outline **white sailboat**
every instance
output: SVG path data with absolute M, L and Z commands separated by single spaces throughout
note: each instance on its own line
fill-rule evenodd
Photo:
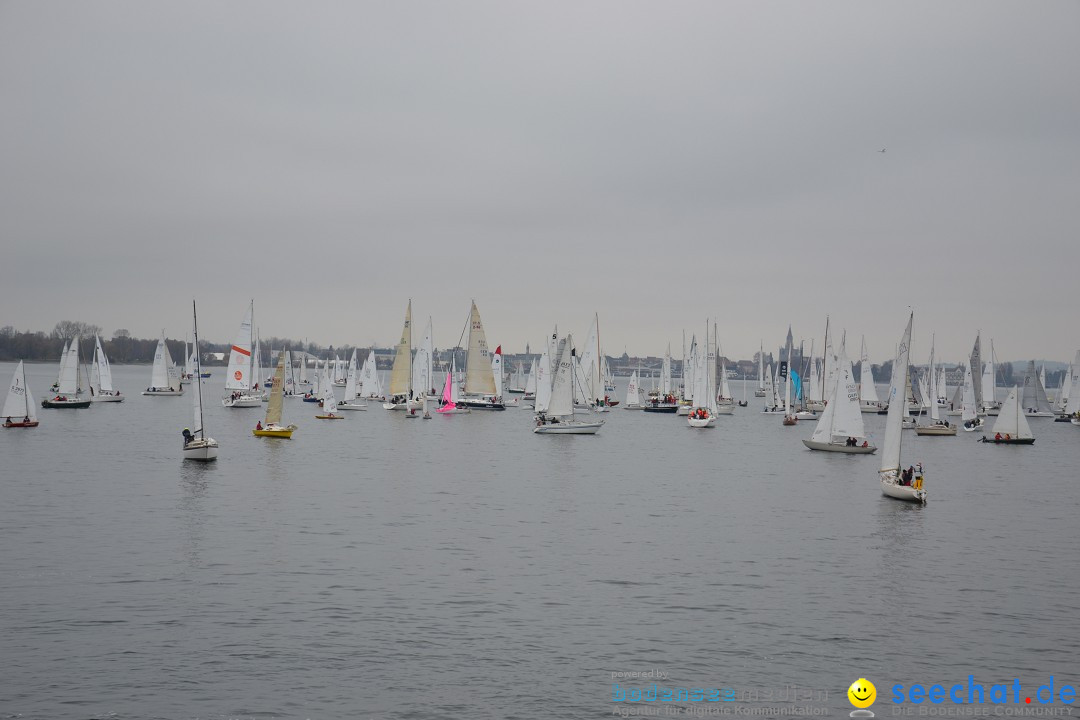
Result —
M 89 407 L 91 402 L 89 399 L 83 400 L 78 396 L 81 389 L 79 382 L 79 339 L 77 335 L 66 347 L 61 359 L 61 363 L 58 378 L 56 393 L 52 398 L 43 400 L 41 404 L 43 408 L 56 409 L 84 409 Z
M 1069 377 L 1064 381 L 1068 383 L 1068 400 L 1064 408 L 1063 412 L 1066 417 L 1070 418 L 1071 424 L 1076 425 L 1080 425 L 1080 350 L 1078 350 L 1073 363 L 1070 367 L 1070 372 Z
M 982 437 L 981 442 L 997 444 L 1033 444 L 1035 439 L 1024 412 L 1021 407 L 1019 388 L 1013 387 L 1002 405 L 992 430 L 994 434 L 993 438 Z
M 322 412 L 315 416 L 316 419 L 333 420 L 344 419 L 344 416 L 337 414 L 337 402 L 334 390 L 335 384 L 329 370 L 324 369 L 320 382 L 322 406 Z
M 771 364 L 767 368 L 765 380 L 766 392 L 762 413 L 765 414 L 778 414 L 784 412 L 778 397 L 776 385 L 776 379 L 780 370 L 777 368 L 775 373 Z
M 432 323 L 430 316 L 421 341 L 417 346 L 413 364 L 412 386 L 414 393 L 414 397 L 418 398 L 422 395 L 436 397 L 437 392 L 434 386 L 434 353 Z
M 551 392 L 546 404 L 542 404 L 538 395 L 536 410 L 536 425 L 533 432 L 537 434 L 596 434 L 605 422 L 601 420 L 584 422 L 574 420 L 574 387 L 575 381 L 573 369 L 575 353 L 573 346 L 572 336 L 568 335 L 559 345 L 557 367 L 553 380 Z
M 371 350 L 360 373 L 359 393 L 364 399 L 380 401 L 385 400 L 384 394 L 379 380 L 374 350 Z
M 114 389 L 112 380 L 111 367 L 101 344 L 99 337 L 95 335 L 95 348 L 91 376 L 90 389 L 92 402 L 123 402 L 125 398 L 119 391 Z
M 488 349 L 484 330 L 475 301 L 471 305 L 468 333 L 464 394 L 457 405 L 474 409 L 503 411 L 505 407 L 502 396 L 498 394 L 493 371 L 491 354 Z
M 55 394 L 59 392 L 60 383 L 63 370 L 68 354 L 70 346 L 70 341 L 65 340 L 62 350 L 60 364 L 56 381 L 52 385 L 49 392 Z
M 163 330 L 155 352 L 150 388 L 149 386 L 141 395 L 156 396 L 178 396 L 183 394 L 183 390 L 179 380 L 179 376 L 167 347 Z
M 401 337 L 395 349 L 395 355 L 391 372 L 389 393 L 390 397 L 383 405 L 384 409 L 389 410 L 402 411 L 408 408 L 412 393 L 412 367 L 411 298 L 408 303 Z
M 876 446 L 870 444 L 865 433 L 857 385 L 854 380 L 852 364 L 846 355 L 846 351 L 842 345 L 839 360 L 839 372 L 833 390 L 817 423 L 811 439 L 802 441 L 808 449 L 851 454 L 871 454 L 877 450 Z
M 525 381 L 523 398 L 527 400 L 534 400 L 536 395 L 537 383 L 536 381 L 537 365 L 538 360 L 534 359 L 531 364 L 529 371 Z
M 886 496 L 902 500 L 925 503 L 927 499 L 927 492 L 923 486 L 924 479 L 921 464 L 917 470 L 912 467 L 907 470 L 901 470 L 902 430 L 902 419 L 907 407 L 904 401 L 904 386 L 908 383 L 911 335 L 913 319 L 912 313 L 899 344 L 893 366 L 892 380 L 888 400 L 888 413 L 879 476 L 882 491 Z
M 978 409 L 976 403 L 975 397 L 973 376 L 970 367 L 965 366 L 964 371 L 964 378 L 962 387 L 961 408 L 961 420 L 963 429 L 967 432 L 972 432 L 984 427 L 984 420 L 978 416 Z
M 939 417 L 939 405 L 938 400 L 939 392 L 937 386 L 937 375 L 934 362 L 936 338 L 933 338 L 930 359 L 927 372 L 928 384 L 924 398 L 929 398 L 931 422 L 928 426 L 916 425 L 915 430 L 917 435 L 924 436 L 955 436 L 957 432 L 957 427 Z
M 641 410 L 643 407 L 641 400 L 638 371 L 635 370 L 630 379 L 627 388 L 625 400 L 623 407 L 628 410 Z
M 230 349 L 228 369 L 226 376 L 225 390 L 230 394 L 222 398 L 222 406 L 230 408 L 243 408 L 260 407 L 262 402 L 262 393 L 258 386 L 258 369 L 254 362 L 253 349 L 255 345 L 253 325 L 253 300 L 242 320 Z
M 759 343 L 758 385 L 754 393 L 754 397 L 766 397 L 765 374 L 765 365 L 763 347 L 763 341 Z
M 692 397 L 692 406 L 687 416 L 688 427 L 699 429 L 715 427 L 717 402 L 714 390 L 716 356 L 709 336 L 708 322 L 706 323 L 706 332 L 704 348 L 700 348 L 693 354 L 694 370 Z
M 34 399 L 29 387 L 26 382 L 24 364 L 20 359 L 13 375 L 0 416 L 5 418 L 3 428 L 30 428 L 39 426 L 39 422 L 36 416 Z
M 201 360 L 200 358 L 197 329 L 197 315 L 195 301 L 193 301 L 193 322 L 194 344 L 192 355 L 195 358 L 191 372 L 192 380 L 196 387 L 193 393 L 193 417 L 195 426 L 193 431 L 185 430 L 184 435 L 183 456 L 184 460 L 211 461 L 217 458 L 219 446 L 216 440 L 207 436 L 205 430 L 202 396 Z
M 1053 413 L 1041 379 L 1035 368 L 1035 363 L 1033 359 L 1028 365 L 1024 380 L 1022 403 L 1023 412 L 1028 417 L 1053 417 Z
M 358 387 L 359 376 L 357 352 L 354 347 L 347 370 L 346 381 L 342 403 L 337 406 L 337 409 L 355 411 L 367 411 L 367 404 L 362 402 L 357 402 L 359 392 Z
M 860 412 L 875 414 L 880 411 L 882 407 L 878 397 L 872 368 L 865 345 L 865 339 L 863 337 L 860 355 Z

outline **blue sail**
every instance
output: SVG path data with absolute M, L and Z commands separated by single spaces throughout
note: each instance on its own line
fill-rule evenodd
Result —
M 791 370 L 791 379 L 794 391 L 794 398 L 797 399 L 801 397 L 801 379 L 799 375 L 795 370 Z

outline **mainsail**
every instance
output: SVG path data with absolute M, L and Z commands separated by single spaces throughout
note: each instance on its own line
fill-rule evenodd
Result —
M 395 355 L 391 372 L 389 393 L 394 396 L 406 396 L 410 395 L 411 365 L 412 360 L 411 353 L 411 298 L 408 303 L 401 337 L 395 349 Z
M 484 330 L 476 304 L 473 301 L 470 313 L 468 345 L 466 364 L 465 393 L 494 396 L 496 392 L 494 377 L 491 366 L 491 359 Z

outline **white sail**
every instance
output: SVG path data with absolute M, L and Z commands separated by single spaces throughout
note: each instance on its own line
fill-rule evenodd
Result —
M 775 392 L 772 365 L 769 363 L 765 377 L 765 403 L 766 407 L 771 408 L 776 405 L 776 396 Z
M 1007 435 L 1012 439 L 1026 439 L 1034 437 L 1020 404 L 1020 396 L 1019 389 L 1015 387 L 1010 390 L 1008 397 L 1002 405 L 993 427 L 994 434 L 1000 434 L 1003 438 Z
M 358 364 L 356 348 L 354 348 L 348 365 L 343 403 L 352 403 L 357 396 Z
M 967 423 L 975 420 L 978 416 L 978 410 L 975 399 L 973 376 L 970 367 L 964 367 L 964 380 L 962 388 L 961 415 L 962 422 Z
M 491 366 L 491 359 L 486 340 L 486 335 L 475 303 L 473 301 L 470 312 L 468 347 L 466 363 L 465 393 L 494 396 L 496 392 L 494 376 Z
M 296 393 L 296 379 L 290 351 L 285 349 L 284 354 L 284 368 L 283 393 L 287 395 L 292 395 Z
M 641 403 L 639 388 L 639 378 L 638 373 L 635 369 L 628 383 L 625 402 L 626 406 L 639 406 Z
M 540 359 L 535 367 L 536 379 L 536 385 L 535 408 L 537 412 L 547 411 L 550 403 L 552 389 L 551 368 L 550 358 L 548 349 L 545 347 Z
M 110 365 L 104 351 L 99 337 L 95 335 L 95 346 L 94 365 L 96 376 L 96 386 L 93 386 L 94 391 L 99 394 L 104 393 L 112 393 L 114 389 L 113 385 Z
M 502 397 L 504 389 L 503 386 L 504 381 L 501 348 L 501 344 L 492 355 L 492 370 L 495 386 L 495 397 Z
M 20 360 L 14 372 L 0 416 L 6 419 L 10 418 L 12 422 L 19 422 L 27 419 L 32 422 L 36 421 L 35 406 L 33 398 L 29 388 L 26 383 L 24 363 Z
M 853 367 L 842 347 L 838 363 L 839 367 L 833 391 L 815 428 L 812 438 L 813 442 L 826 443 L 835 443 L 839 440 L 851 437 L 861 440 L 866 438 L 859 398 L 858 388 L 854 380 Z
M 194 437 L 199 437 L 203 436 L 203 412 L 201 390 L 201 386 L 202 380 L 198 369 L 199 365 L 196 358 L 196 362 L 192 364 L 191 369 L 192 383 L 198 384 L 192 393 L 193 397 L 193 424 L 192 429 Z M 192 355 L 197 352 L 198 343 L 196 334 L 195 344 Z
M 589 371 L 585 378 L 584 386 L 581 390 L 591 403 L 603 397 L 603 389 L 600 378 L 600 364 L 598 334 L 598 314 L 594 313 L 594 318 L 586 341 L 582 348 L 581 354 L 578 358 L 578 366 Z
M 60 383 L 60 379 L 63 373 L 63 369 L 68 357 L 70 342 L 65 340 L 61 355 L 57 379 L 54 385 L 58 388 Z
M 389 393 L 393 396 L 409 396 L 412 371 L 412 355 L 411 344 L 412 340 L 411 327 L 411 298 L 407 306 L 403 329 L 400 340 L 395 349 L 395 355 L 391 372 Z
M 559 345 L 557 365 L 552 384 L 551 395 L 547 407 L 547 414 L 556 417 L 564 417 L 573 416 L 574 408 L 574 364 L 574 354 L 572 336 L 568 335 Z
M 429 317 L 422 339 L 416 347 L 417 351 L 413 361 L 412 386 L 414 393 L 434 393 L 433 357 L 434 351 L 432 333 L 432 321 Z
M 695 385 L 696 362 L 695 361 L 698 351 L 696 335 L 691 337 L 689 356 L 685 354 L 685 349 L 684 347 L 683 372 L 682 399 L 692 401 Z
M 1060 382 L 1060 386 L 1057 394 L 1056 401 L 1059 408 L 1063 410 L 1068 406 L 1071 395 L 1071 379 L 1078 365 L 1074 362 L 1068 366 Z
M 1070 377 L 1064 381 L 1069 383 L 1068 400 L 1065 406 L 1064 412 L 1069 415 L 1074 415 L 1080 411 L 1080 350 L 1078 350 L 1072 365 L 1070 367 Z
M 329 374 L 328 370 L 324 369 L 320 385 L 322 389 L 323 410 L 324 414 L 334 414 L 337 410 L 337 403 L 333 388 L 334 386 Z
M 251 377 L 253 332 L 252 327 L 253 301 L 245 313 L 230 349 L 229 361 L 225 387 L 226 390 L 249 390 L 257 386 L 258 377 Z
M 924 404 L 929 403 L 931 418 L 934 423 L 939 422 L 940 418 L 938 410 L 938 399 L 939 391 L 937 385 L 937 374 L 935 368 L 935 354 L 936 336 L 932 340 L 930 360 L 927 370 L 927 393 L 925 397 Z
M 172 387 L 170 384 L 170 375 L 169 370 L 172 364 L 172 360 L 165 341 L 164 332 L 159 340 L 155 353 L 154 361 L 151 380 L 151 387 L 159 390 Z
M 1050 412 L 1050 405 L 1036 369 L 1033 359 L 1028 364 L 1024 379 L 1022 405 L 1023 410 L 1045 413 Z
M 728 401 L 734 400 L 730 389 L 726 367 L 726 362 L 721 362 L 720 376 L 721 380 L 720 396 L 723 400 Z
M 758 391 L 765 391 L 765 368 L 763 348 L 763 343 L 759 343 L 759 357 L 758 380 Z
M 529 372 L 525 382 L 524 391 L 526 395 L 535 395 L 537 391 L 536 372 L 537 374 L 537 360 L 534 359 L 531 364 Z
M 672 392 L 671 367 L 670 344 L 663 360 L 661 375 L 661 394 L 666 397 Z
M 1046 385 L 1046 381 L 1045 364 L 1039 367 L 1038 377 L 1039 381 L 1039 385 L 1042 389 L 1042 390 L 1045 395 Z
M 307 369 L 308 363 L 306 351 L 298 351 L 298 363 L 299 367 L 298 380 L 299 385 L 303 385 L 305 386 L 310 384 L 307 373 Z
M 691 354 L 691 362 L 694 368 L 693 373 L 693 383 L 691 397 L 694 408 L 709 408 L 710 396 L 707 369 L 707 355 L 701 348 L 696 348 Z
M 78 381 L 78 363 L 79 336 L 76 336 L 71 342 L 61 361 L 61 365 L 58 394 L 72 398 L 77 396 L 79 388 Z
M 947 381 L 945 367 L 944 365 L 939 365 L 938 367 L 936 395 L 935 399 L 938 403 L 943 405 L 947 400 L 948 396 L 947 389 Z
M 861 351 L 860 378 L 860 396 L 861 400 L 864 405 L 875 405 L 879 403 L 879 399 L 876 390 L 872 367 L 865 346 L 865 340 L 863 340 Z
M 372 350 L 365 362 L 361 374 L 361 384 L 360 391 L 364 397 L 381 397 L 383 393 L 381 387 L 378 376 L 374 350 Z
M 880 472 L 885 473 L 899 471 L 901 450 L 902 422 L 906 409 L 904 398 L 908 375 L 913 315 L 911 315 L 897 350 L 893 365 L 888 401 L 888 411 L 884 441 L 882 450 Z

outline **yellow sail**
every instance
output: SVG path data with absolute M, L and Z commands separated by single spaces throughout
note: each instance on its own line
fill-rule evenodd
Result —
M 279 353 L 279 360 L 274 373 L 271 390 L 268 403 L 266 417 L 266 425 L 280 425 L 282 417 L 283 393 L 284 371 L 284 352 Z
M 491 355 L 488 349 L 485 334 L 475 302 L 473 302 L 471 310 L 466 371 L 465 393 L 470 394 L 494 395 L 496 390 L 495 386 Z
M 412 373 L 411 352 L 411 298 L 407 307 L 402 335 L 396 349 L 392 368 L 389 391 L 391 396 L 402 395 L 409 395 L 409 388 Z

